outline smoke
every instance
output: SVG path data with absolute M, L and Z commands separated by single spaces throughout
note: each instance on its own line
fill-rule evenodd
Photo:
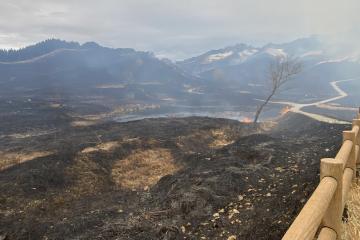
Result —
M 285 42 L 298 38 L 316 34 L 324 37 L 329 45 L 338 45 L 340 49 L 349 52 L 359 50 L 358 42 L 360 34 L 359 26 L 360 18 L 360 0 L 303 0 L 299 1 L 291 0 L 212 0 L 189 0 L 185 1 L 169 0 L 108 0 L 104 2 L 95 0 L 60 1 L 56 0 L 40 0 L 26 1 L 0 0 L 0 48 L 19 47 L 52 37 L 82 42 L 87 41 L 95 41 L 107 46 L 116 47 L 131 47 L 139 50 L 154 51 L 156 54 L 174 59 L 189 57 L 209 49 L 214 49 L 243 42 L 259 46 L 271 42 Z
M 324 35 L 320 37 L 318 37 L 322 40 L 324 48 L 330 56 L 331 55 L 341 57 L 346 57 L 355 59 L 359 58 L 360 54 L 360 45 L 358 40 L 360 39 L 360 34 L 359 34 L 354 31 L 355 32 L 346 32 L 330 35 Z

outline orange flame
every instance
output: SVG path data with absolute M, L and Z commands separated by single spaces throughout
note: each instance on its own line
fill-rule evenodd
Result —
M 252 119 L 248 118 L 249 117 L 244 117 L 241 122 L 244 123 L 252 123 L 253 122 Z
M 281 117 L 282 116 L 286 114 L 291 111 L 291 107 L 287 106 L 283 108 L 280 110 Z

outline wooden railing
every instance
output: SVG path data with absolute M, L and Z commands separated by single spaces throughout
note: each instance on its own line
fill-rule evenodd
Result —
M 282 240 L 312 240 L 316 237 L 321 240 L 333 240 L 340 239 L 341 235 L 341 224 L 343 212 L 351 184 L 356 175 L 356 165 L 359 161 L 359 150 L 360 136 L 359 132 L 360 126 L 360 112 L 357 117 L 352 123 L 352 131 L 343 131 L 343 143 L 338 153 L 335 158 L 329 158 L 321 159 L 320 168 L 320 182 L 316 189 L 290 227 L 283 237 Z

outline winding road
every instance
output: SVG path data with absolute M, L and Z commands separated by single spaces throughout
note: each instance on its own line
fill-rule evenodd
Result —
M 347 79 L 330 82 L 330 84 L 334 90 L 338 93 L 338 96 L 323 100 L 310 103 L 303 104 L 294 102 L 284 101 L 271 101 L 271 103 L 286 105 L 290 106 L 290 107 L 289 111 L 302 114 L 317 120 L 319 121 L 331 123 L 344 124 L 349 124 L 349 122 L 335 119 L 336 118 L 331 118 L 323 115 L 312 113 L 311 113 L 301 110 L 305 107 L 313 106 L 317 106 L 344 98 L 348 96 L 348 94 L 340 88 L 337 84 L 343 82 L 352 81 L 356 80 L 360 78 L 350 78 L 352 79 Z

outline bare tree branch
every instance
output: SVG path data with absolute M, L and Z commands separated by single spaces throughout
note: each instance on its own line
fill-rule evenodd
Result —
M 271 86 L 270 92 L 268 96 L 258 108 L 255 114 L 254 119 L 255 124 L 258 120 L 260 115 L 263 109 L 268 103 L 271 99 L 280 89 L 283 85 L 294 78 L 298 74 L 302 71 L 302 64 L 297 59 L 290 57 L 286 56 L 284 57 L 278 58 L 270 64 L 269 69 L 269 78 Z

